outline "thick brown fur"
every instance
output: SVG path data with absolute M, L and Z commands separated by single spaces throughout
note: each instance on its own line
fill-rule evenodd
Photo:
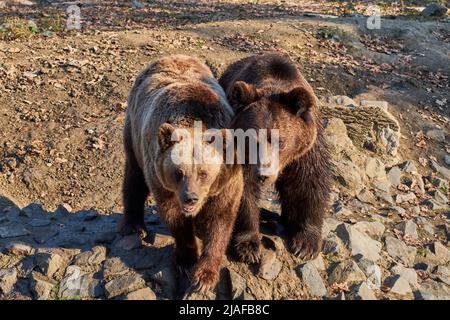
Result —
M 179 268 L 191 275 L 194 288 L 203 291 L 213 289 L 219 279 L 219 268 L 231 235 L 239 206 L 243 187 L 243 179 L 241 166 L 220 164 L 215 166 L 201 165 L 182 165 L 178 168 L 171 162 L 170 151 L 182 143 L 170 139 L 173 129 L 182 128 L 191 131 L 195 120 L 202 121 L 204 128 L 228 128 L 234 115 L 233 109 L 229 105 L 222 89 L 207 67 L 195 59 L 182 55 L 163 58 L 153 63 L 138 76 L 130 93 L 124 131 L 124 144 L 126 156 L 125 175 L 123 185 L 124 217 L 120 225 L 121 234 L 140 232 L 143 236 L 147 233 L 144 221 L 144 203 L 150 191 L 154 196 L 161 216 L 174 237 L 176 244 L 176 262 Z M 183 197 L 193 190 L 199 194 L 198 205 L 193 213 L 183 211 Z M 196 237 L 203 241 L 203 249 L 201 253 Z M 197 172 L 200 166 L 204 177 Z M 180 177 L 176 176 L 183 169 Z
M 316 98 L 313 91 L 296 66 L 286 57 L 275 53 L 247 57 L 230 65 L 219 80 L 237 114 L 231 127 L 235 129 L 280 129 L 280 162 L 278 175 L 274 175 L 275 184 L 280 196 L 282 211 L 282 221 L 287 231 L 290 246 L 294 254 L 304 258 L 313 258 L 321 251 L 321 231 L 329 197 L 331 180 L 329 153 L 322 133 L 323 129 Z M 244 192 L 232 240 L 234 252 L 240 260 L 251 263 L 258 261 L 260 254 L 259 211 L 256 203 L 262 189 L 257 165 L 247 165 L 244 170 L 245 182 Z

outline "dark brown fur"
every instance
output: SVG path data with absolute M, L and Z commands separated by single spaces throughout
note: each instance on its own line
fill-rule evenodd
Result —
M 280 196 L 282 211 L 282 221 L 288 233 L 289 241 L 292 251 L 303 258 L 315 257 L 321 249 L 321 230 L 330 192 L 330 166 L 328 150 L 322 133 L 323 129 L 316 98 L 312 89 L 295 65 L 287 58 L 278 54 L 266 54 L 245 58 L 230 65 L 219 81 L 237 112 L 232 127 L 236 129 L 263 128 L 270 129 L 275 128 L 280 130 L 280 165 L 275 184 Z M 245 188 L 233 236 L 233 250 L 241 261 L 254 262 L 258 260 L 260 251 L 259 210 L 256 204 L 261 191 L 261 182 L 255 165 L 246 165 L 244 171 Z

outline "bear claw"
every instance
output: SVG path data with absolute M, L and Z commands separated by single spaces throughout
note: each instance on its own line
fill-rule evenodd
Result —
M 292 252 L 295 256 L 304 260 L 309 260 L 313 259 L 317 257 L 320 251 L 321 245 L 321 239 L 303 232 L 301 232 L 293 236 L 290 240 L 290 247 Z
M 219 277 L 218 273 L 210 270 L 202 269 L 197 269 L 194 273 L 192 277 L 192 284 L 190 290 L 191 291 L 193 291 L 201 293 L 207 293 L 213 290 L 215 287 L 219 279 Z
M 251 240 L 237 243 L 234 246 L 234 252 L 237 258 L 240 262 L 249 263 L 247 264 L 257 263 L 260 261 L 261 251 L 260 241 L 255 239 Z
M 140 238 L 142 239 L 146 239 L 148 235 L 148 232 L 144 223 L 135 223 L 129 222 L 124 219 L 119 225 L 119 232 L 122 236 L 129 235 L 135 233 L 139 234 Z

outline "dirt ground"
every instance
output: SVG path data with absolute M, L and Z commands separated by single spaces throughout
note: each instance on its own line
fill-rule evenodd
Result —
M 144 9 L 134 9 L 128 4 L 103 6 L 100 2 L 88 2 L 81 7 L 83 29 L 79 31 L 61 31 L 50 36 L 36 34 L 29 38 L 0 42 L 0 81 L 1 85 L 0 108 L 0 191 L 21 206 L 37 201 L 50 210 L 63 202 L 76 210 L 92 208 L 108 213 L 121 211 L 121 183 L 123 168 L 123 156 L 121 138 L 127 95 L 137 73 L 155 58 L 174 53 L 184 53 L 205 59 L 218 76 L 229 63 L 247 55 L 274 50 L 286 53 L 300 65 L 321 100 L 333 95 L 363 95 L 378 100 L 388 100 L 390 110 L 402 120 L 402 154 L 434 155 L 441 162 L 449 143 L 429 144 L 425 150 L 414 147 L 414 137 L 418 131 L 434 127 L 448 129 L 449 75 L 450 25 L 444 21 L 426 21 L 405 17 L 382 19 L 380 30 L 367 30 L 366 18 L 355 14 L 334 17 L 339 11 L 332 7 L 333 2 L 327 2 L 322 6 L 319 1 L 301 4 L 292 1 L 285 4 L 274 1 L 247 3 L 241 6 L 235 1 L 202 2 L 195 6 L 192 1 L 169 2 L 153 1 Z M 52 5 L 7 7 L 0 17 L 20 16 L 41 18 L 59 13 L 64 18 L 64 5 L 52 0 Z

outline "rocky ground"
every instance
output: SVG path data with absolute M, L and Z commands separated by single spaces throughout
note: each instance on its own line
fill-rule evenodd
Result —
M 249 54 L 275 50 L 286 53 L 300 65 L 319 97 L 333 159 L 335 179 L 330 207 L 323 229 L 324 250 L 316 260 L 307 262 L 294 257 L 286 250 L 284 232 L 278 222 L 279 210 L 276 194 L 268 189 L 261 200 L 264 251 L 261 264 L 248 266 L 226 258 L 219 285 L 210 296 L 189 296 L 185 298 L 282 299 L 450 299 L 449 203 L 450 159 L 449 132 L 449 28 L 447 18 L 423 18 L 406 16 L 383 20 L 381 30 L 368 31 L 359 10 L 341 13 L 333 2 L 312 1 L 302 5 L 289 2 L 285 5 L 269 1 L 249 4 L 243 12 L 239 1 L 214 2 L 199 9 L 185 2 L 153 2 L 149 5 L 137 8 L 120 6 L 102 10 L 86 4 L 87 26 L 80 32 L 38 33 L 29 37 L 0 40 L 0 299 L 180 299 L 172 261 L 173 242 L 150 199 L 145 221 L 153 236 L 144 242 L 135 236 L 122 238 L 115 232 L 121 213 L 120 189 L 123 161 L 121 134 L 127 95 L 136 74 L 154 58 L 173 53 L 187 53 L 203 58 L 219 76 L 228 63 Z M 28 14 L 40 22 L 44 19 L 35 6 L 16 6 L 7 1 L 6 12 Z M 107 11 L 115 20 L 99 20 Z M 51 14 L 57 14 L 61 8 L 55 4 Z M 385 8 L 397 14 L 398 8 Z M 99 21 L 112 21 L 110 26 Z

